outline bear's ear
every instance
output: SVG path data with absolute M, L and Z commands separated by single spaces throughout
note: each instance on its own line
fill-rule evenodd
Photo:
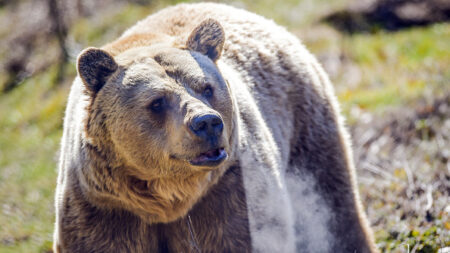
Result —
M 83 82 L 86 87 L 92 94 L 96 94 L 103 86 L 111 75 L 113 73 L 117 70 L 118 66 L 112 56 L 105 51 L 100 49 L 94 48 L 87 48 L 81 52 L 78 58 L 77 63 L 77 69 L 80 76 Z
M 187 41 L 187 49 L 199 52 L 207 56 L 215 62 L 219 58 L 221 54 L 225 39 L 225 34 L 223 29 L 219 22 L 213 19 L 207 19 L 195 28 L 191 33 Z

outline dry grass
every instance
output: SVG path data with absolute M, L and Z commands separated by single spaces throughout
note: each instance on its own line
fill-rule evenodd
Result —
M 450 246 L 450 207 L 449 203 L 450 187 L 449 161 L 450 151 L 450 92 L 440 97 L 417 101 L 418 105 L 411 108 L 396 108 L 384 114 L 382 119 L 375 115 L 359 110 L 353 110 L 354 116 L 362 120 L 352 126 L 352 135 L 354 140 L 355 156 L 357 163 L 361 193 L 380 247 L 386 252 L 404 252 L 408 246 L 416 252 L 435 252 L 437 249 Z

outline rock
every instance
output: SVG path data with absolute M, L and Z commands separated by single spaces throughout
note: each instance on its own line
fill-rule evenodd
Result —
M 323 20 L 341 31 L 349 33 L 364 32 L 375 32 L 381 29 L 392 31 L 398 30 L 414 26 L 422 26 L 440 22 L 448 22 L 450 19 L 450 1 L 446 0 L 431 0 L 427 1 L 411 0 L 369 0 L 371 1 L 354 2 L 349 5 L 346 9 L 339 11 L 327 16 Z

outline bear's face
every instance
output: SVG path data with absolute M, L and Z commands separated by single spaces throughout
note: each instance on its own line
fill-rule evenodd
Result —
M 142 47 L 127 51 L 115 58 L 119 67 L 97 94 L 92 110 L 105 112 L 105 127 L 109 132 L 117 152 L 133 167 L 137 169 L 140 177 L 148 178 L 177 176 L 183 174 L 189 174 L 193 171 L 213 169 L 225 161 L 230 150 L 230 137 L 232 122 L 232 103 L 226 82 L 212 60 L 199 53 L 181 49 Z
M 184 48 L 177 48 L 160 45 L 131 48 L 114 57 L 100 49 L 90 48 L 81 53 L 78 62 L 78 71 L 91 100 L 86 125 L 86 134 L 98 151 L 108 150 L 123 164 L 122 179 L 132 191 L 123 202 L 136 201 L 140 206 L 131 208 L 139 213 L 143 211 L 152 215 L 160 209 L 160 217 L 152 218 L 152 221 L 170 221 L 184 214 L 206 190 L 209 184 L 224 172 L 221 166 L 227 160 L 233 145 L 233 104 L 228 85 L 215 64 L 221 53 L 224 38 L 223 29 L 215 22 L 210 20 L 203 23 L 193 31 Z

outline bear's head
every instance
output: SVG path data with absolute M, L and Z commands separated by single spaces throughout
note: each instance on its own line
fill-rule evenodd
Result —
M 114 56 L 102 49 L 88 48 L 79 55 L 77 68 L 89 100 L 85 125 L 86 149 L 90 160 L 84 168 L 83 183 L 90 198 L 106 205 L 116 205 L 133 212 L 150 222 L 168 222 L 183 216 L 222 174 L 230 162 L 236 137 L 234 109 L 229 87 L 216 64 L 221 54 L 224 41 L 224 31 L 217 21 L 208 19 L 194 29 L 183 46 L 175 47 L 160 44 L 156 45 L 131 48 Z

